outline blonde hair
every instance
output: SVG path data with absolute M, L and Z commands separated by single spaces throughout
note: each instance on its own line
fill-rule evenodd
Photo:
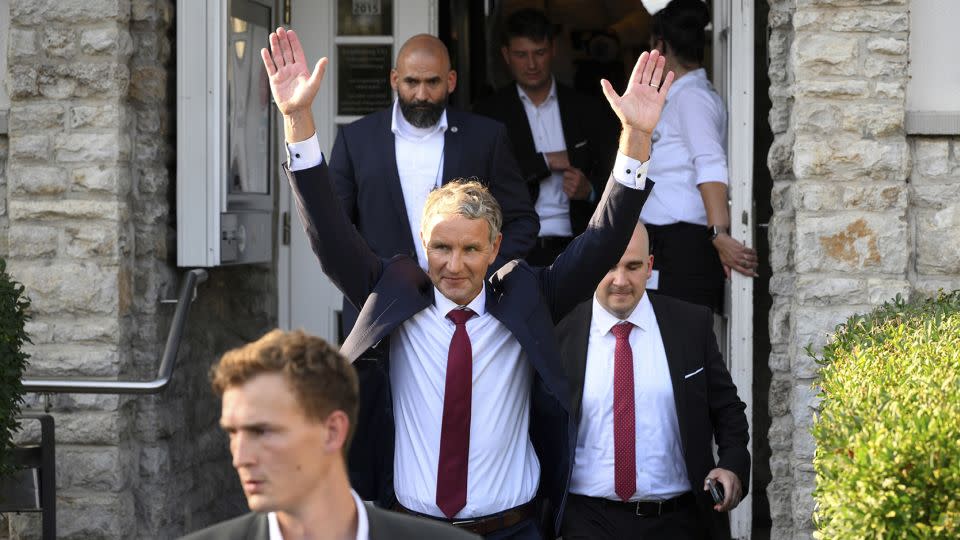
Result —
M 502 212 L 500 206 L 486 186 L 476 179 L 457 178 L 432 191 L 428 196 L 423 211 L 421 225 L 421 233 L 430 233 L 424 229 L 434 215 L 460 215 L 470 219 L 484 219 L 489 226 L 491 244 L 495 243 L 502 226 Z

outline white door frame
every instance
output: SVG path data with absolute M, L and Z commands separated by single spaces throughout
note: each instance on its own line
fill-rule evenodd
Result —
M 713 2 L 713 70 L 716 88 L 725 99 L 728 109 L 728 154 L 731 236 L 754 247 L 755 214 L 753 200 L 754 78 L 754 0 L 740 0 L 732 2 L 721 0 Z M 751 442 L 748 447 L 752 457 L 753 439 L 753 279 L 731 271 L 725 306 L 726 332 L 724 353 L 739 396 L 745 402 Z M 734 539 L 749 539 L 752 531 L 752 491 L 731 514 L 731 532 Z
M 319 141 L 325 155 L 329 155 L 335 138 L 337 125 L 351 122 L 360 117 L 336 116 L 337 83 L 336 48 L 337 44 L 394 44 L 394 61 L 400 45 L 415 34 L 424 33 L 437 35 L 439 22 L 438 0 L 393 0 L 393 36 L 352 37 L 336 36 L 337 0 L 291 0 L 291 27 L 297 31 L 309 62 L 316 62 L 322 55 L 331 58 L 321 89 L 313 105 Z M 292 196 L 285 177 L 279 181 L 278 272 L 278 324 L 283 329 L 300 328 L 334 342 L 337 338 L 338 322 L 337 311 L 341 308 L 342 296 L 321 271 L 319 263 L 311 251 L 304 231 L 292 203 Z M 279 155 L 285 157 L 286 151 L 281 136 Z

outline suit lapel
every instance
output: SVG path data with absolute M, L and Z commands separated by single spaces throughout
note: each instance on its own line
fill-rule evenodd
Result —
M 580 133 L 580 123 L 576 121 L 577 117 L 577 112 L 574 106 L 574 101 L 569 95 L 567 88 L 557 83 L 557 96 L 564 139 L 568 156 L 572 160 L 573 151 L 579 143 L 586 140 Z
M 582 303 L 568 316 L 570 324 L 563 324 L 563 330 L 561 351 L 565 358 L 570 387 L 573 399 L 571 415 L 578 426 L 580 421 L 585 374 L 589 341 L 589 333 L 592 320 L 592 301 Z
M 462 118 L 458 111 L 449 107 L 447 109 L 447 117 L 448 127 L 444 135 L 443 160 L 443 168 L 441 180 L 441 184 L 445 184 L 454 178 L 460 169 L 460 163 L 462 152 L 462 137 L 460 132 L 463 128 Z
M 664 305 L 659 303 L 656 295 L 649 295 L 658 324 L 669 368 L 683 449 L 685 456 L 687 447 L 686 422 L 686 401 L 684 393 L 684 371 L 686 351 L 685 342 L 686 336 L 682 333 L 683 325 L 678 325 L 675 317 L 671 317 Z
M 508 98 L 507 100 L 509 112 L 506 123 L 508 126 L 511 139 L 514 144 L 518 149 L 517 154 L 522 155 L 536 153 L 536 149 L 532 133 L 526 111 L 517 91 L 515 83 L 512 83 L 508 89 Z
M 383 176 L 386 189 L 400 220 L 398 225 L 402 225 L 404 230 L 409 231 L 409 218 L 406 210 L 396 157 L 395 134 L 391 131 L 392 107 L 383 118 L 383 123 L 375 134 L 376 142 L 372 147 L 382 149 L 381 156 L 384 169 Z M 410 247 L 414 246 L 414 240 L 411 236 Z

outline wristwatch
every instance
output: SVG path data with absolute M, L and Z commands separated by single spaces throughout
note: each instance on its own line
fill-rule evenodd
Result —
M 711 241 L 717 238 L 720 234 L 728 234 L 728 229 L 726 226 L 718 225 L 709 225 L 706 227 L 708 236 Z

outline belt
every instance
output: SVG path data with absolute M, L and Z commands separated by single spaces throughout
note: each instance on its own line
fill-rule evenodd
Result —
M 535 504 L 533 500 L 522 505 L 494 514 L 474 518 L 450 520 L 412 511 L 397 503 L 392 507 L 393 511 L 446 523 L 467 531 L 483 536 L 511 527 L 534 516 L 535 512 Z
M 624 502 L 607 499 L 571 494 L 571 496 L 581 497 L 599 502 L 604 508 L 611 508 L 630 513 L 639 517 L 652 518 L 659 517 L 665 514 L 686 508 L 695 506 L 696 500 L 692 492 L 687 492 L 676 497 L 667 500 L 647 501 L 634 501 Z
M 547 236 L 541 236 L 536 238 L 536 245 L 543 249 L 564 249 L 569 245 L 573 238 L 571 237 Z

